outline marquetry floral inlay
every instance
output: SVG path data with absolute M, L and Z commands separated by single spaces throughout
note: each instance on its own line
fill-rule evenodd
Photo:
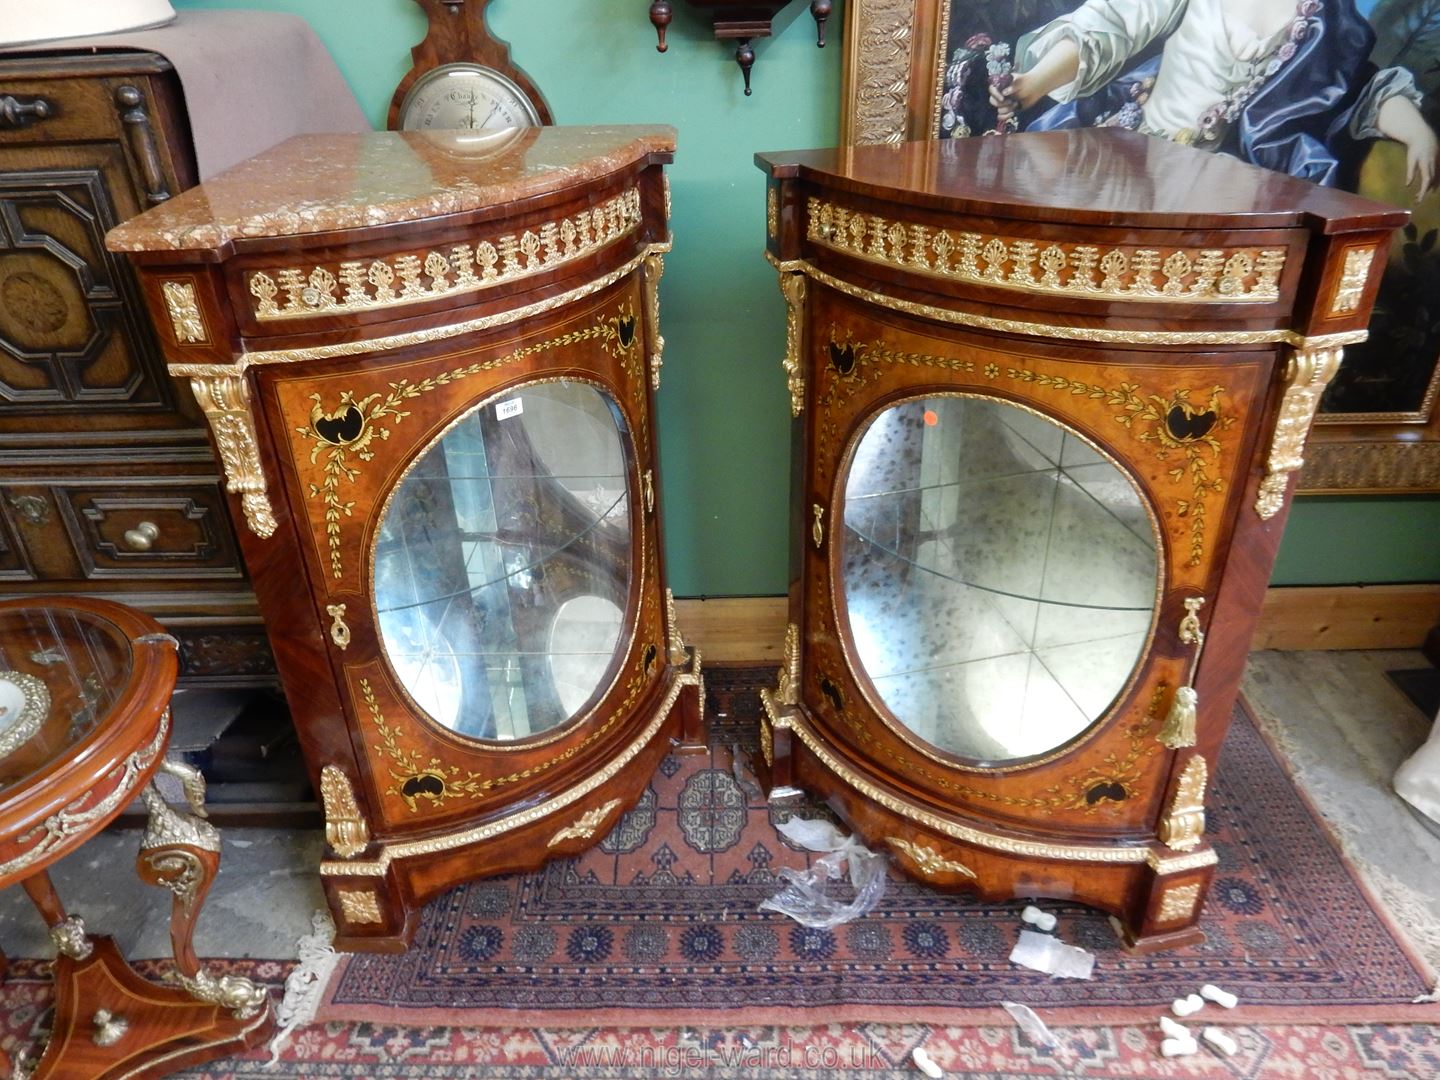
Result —
M 549 221 L 532 230 L 495 236 L 474 243 L 368 261 L 346 261 L 304 269 L 294 267 L 252 272 L 247 282 L 257 320 L 311 316 L 329 311 L 355 311 L 423 301 L 485 289 L 551 270 L 589 255 L 637 230 L 643 218 L 639 189 L 632 188 L 593 207 L 558 221 Z
M 309 461 L 314 465 L 324 458 L 322 481 L 308 483 L 309 496 L 322 502 L 332 577 L 341 579 L 344 568 L 341 540 L 342 520 L 352 517 L 355 503 L 342 497 L 342 485 L 358 480 L 362 464 L 375 458 L 375 440 L 388 440 L 392 427 L 411 414 L 401 406 L 437 389 L 484 372 L 495 370 L 552 350 L 594 340 L 614 356 L 627 357 L 635 351 L 637 317 L 625 305 L 616 316 L 602 317 L 589 327 L 521 347 L 509 353 L 416 380 L 402 379 L 389 384 L 388 393 L 373 393 L 358 399 L 352 391 L 342 391 L 334 407 L 327 408 L 320 393 L 312 394 L 313 403 L 308 423 L 295 429 L 301 438 L 313 441 Z
M 868 755 L 886 759 L 902 775 L 914 775 L 951 795 L 1022 809 L 1081 811 L 1087 816 L 1118 812 L 1129 798 L 1143 789 L 1144 773 L 1160 748 L 1153 736 L 1169 687 L 1162 683 L 1156 687 L 1144 715 L 1120 729 L 1126 741 L 1126 750 L 1107 753 L 1101 762 L 1027 795 L 1009 795 L 963 782 L 952 770 L 934 771 L 894 748 L 888 741 L 878 738 L 871 726 L 856 710 L 843 708 L 844 696 L 837 688 L 845 681 L 834 668 L 821 664 L 812 682 L 819 693 L 807 700 L 819 703 L 843 722 Z M 820 595 L 821 620 L 833 619 L 827 596 Z
M 389 722 L 368 678 L 358 679 L 358 689 L 379 742 L 372 745 L 372 750 L 386 765 L 391 781 L 385 792 L 402 800 L 409 812 L 416 813 L 424 806 L 439 807 L 451 798 L 480 799 L 498 789 L 537 776 L 582 754 L 629 716 L 629 712 L 649 684 L 657 649 L 654 645 L 632 651 L 630 676 L 626 681 L 623 695 L 603 721 L 594 725 L 583 739 L 525 768 L 487 778 L 410 745 L 399 723 Z M 656 602 L 652 591 L 643 598 L 640 626 L 646 625 L 654 619 Z M 653 562 L 653 553 L 646 547 L 647 562 Z
M 1189 479 L 1190 497 L 1173 501 L 1174 515 L 1188 522 L 1189 566 L 1199 566 L 1205 553 L 1208 497 L 1224 490 L 1224 480 L 1218 475 L 1222 448 L 1216 434 L 1233 426 L 1235 419 L 1223 407 L 1224 386 L 1212 386 L 1199 392 L 1184 387 L 1164 393 L 1150 393 L 1134 382 L 1104 386 L 1035 369 L 990 363 L 982 369 L 986 379 L 1026 384 L 1068 396 L 1100 400 L 1115 408 L 1112 417 L 1150 450 L 1174 483 Z M 820 397 L 822 434 L 836 446 L 842 445 L 838 407 L 864 386 L 881 378 L 886 368 L 898 365 L 933 368 L 974 375 L 977 367 L 971 360 L 897 350 L 881 342 L 855 342 L 832 324 L 827 364 L 823 370 L 828 380 Z
M 808 200 L 806 227 L 809 241 L 860 258 L 918 273 L 1031 292 L 1166 302 L 1267 302 L 1279 299 L 1278 283 L 1287 256 L 1283 250 L 1251 248 L 1229 249 L 1134 248 L 1036 241 L 1014 237 L 959 231 L 888 219 L 813 197 Z

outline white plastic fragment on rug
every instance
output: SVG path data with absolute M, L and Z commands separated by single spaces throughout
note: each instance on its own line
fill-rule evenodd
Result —
M 1021 930 L 1016 945 L 1009 957 L 1010 961 L 1024 967 L 1043 972 L 1058 978 L 1091 980 L 1096 957 L 1084 949 L 1066 944 L 1049 935 L 1028 930 Z
M 340 958 L 333 946 L 335 926 L 328 912 L 319 909 L 312 916 L 312 933 L 301 937 L 297 942 L 298 962 L 286 979 L 284 993 L 276 1012 L 277 1030 L 269 1044 L 271 1055 L 268 1065 L 274 1065 L 293 1031 L 314 1021 L 324 992 Z
M 912 1059 L 919 1070 L 932 1080 L 940 1080 L 944 1075 L 944 1069 L 930 1057 L 923 1047 L 915 1047 L 912 1051 Z
M 809 851 L 825 853 L 806 870 L 780 869 L 778 875 L 784 884 L 779 892 L 759 905 L 759 910 L 774 910 L 808 927 L 828 929 L 858 919 L 873 910 L 883 896 L 886 880 L 886 860 L 884 855 L 871 851 L 852 836 L 843 834 L 828 820 L 792 818 L 776 826 L 785 837 Z M 847 866 L 855 897 L 843 903 L 827 891 L 826 882 L 841 880 Z
M 1019 1003 L 1002 1001 L 1002 1007 L 1014 1020 L 1033 1045 L 1043 1048 L 1054 1046 L 1056 1042 L 1055 1036 L 1030 1006 Z

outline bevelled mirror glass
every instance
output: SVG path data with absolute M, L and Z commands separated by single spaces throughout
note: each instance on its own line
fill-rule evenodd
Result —
M 1151 515 L 1131 478 L 1089 443 L 1050 418 L 1003 401 L 965 396 L 939 396 L 900 402 L 873 416 L 850 454 L 845 486 L 840 574 L 855 660 L 892 719 L 936 749 L 976 763 L 997 764 L 1035 757 L 1062 746 L 1099 719 L 1129 683 L 1152 626 L 1158 586 L 1157 536 Z
M 435 721 L 455 732 L 478 739 L 517 740 L 552 730 L 584 711 L 608 685 L 619 662 L 631 575 L 631 535 L 627 459 L 628 434 L 619 408 L 606 392 L 583 381 L 535 383 L 480 406 L 453 425 L 415 459 L 385 509 L 374 556 L 374 594 L 380 636 L 387 659 L 410 698 Z

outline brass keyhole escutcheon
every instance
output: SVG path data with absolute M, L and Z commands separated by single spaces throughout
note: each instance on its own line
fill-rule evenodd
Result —
M 331 638 L 335 645 L 343 651 L 347 648 L 351 640 L 351 632 L 345 620 L 346 604 L 329 604 L 326 609 L 332 620 L 330 631 Z

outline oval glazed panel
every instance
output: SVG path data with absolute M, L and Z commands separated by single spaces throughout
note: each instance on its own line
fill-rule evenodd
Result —
M 856 443 L 845 480 L 840 573 L 854 658 L 878 700 L 897 723 L 935 749 L 978 764 L 1002 764 L 1046 754 L 1078 736 L 1106 712 L 1130 680 L 1151 633 L 1159 572 L 1156 534 L 1150 513 L 1130 476 L 1082 437 L 1043 415 L 1002 401 L 964 396 L 937 396 L 894 404 L 872 417 Z
M 554 730 L 587 710 L 613 678 L 622 654 L 622 631 L 631 583 L 631 536 L 627 430 L 618 406 L 605 392 L 586 382 L 549 382 L 527 385 L 470 411 L 415 458 L 386 507 L 375 551 L 374 592 L 379 631 L 386 659 L 412 701 L 434 721 L 463 736 L 512 742 Z

